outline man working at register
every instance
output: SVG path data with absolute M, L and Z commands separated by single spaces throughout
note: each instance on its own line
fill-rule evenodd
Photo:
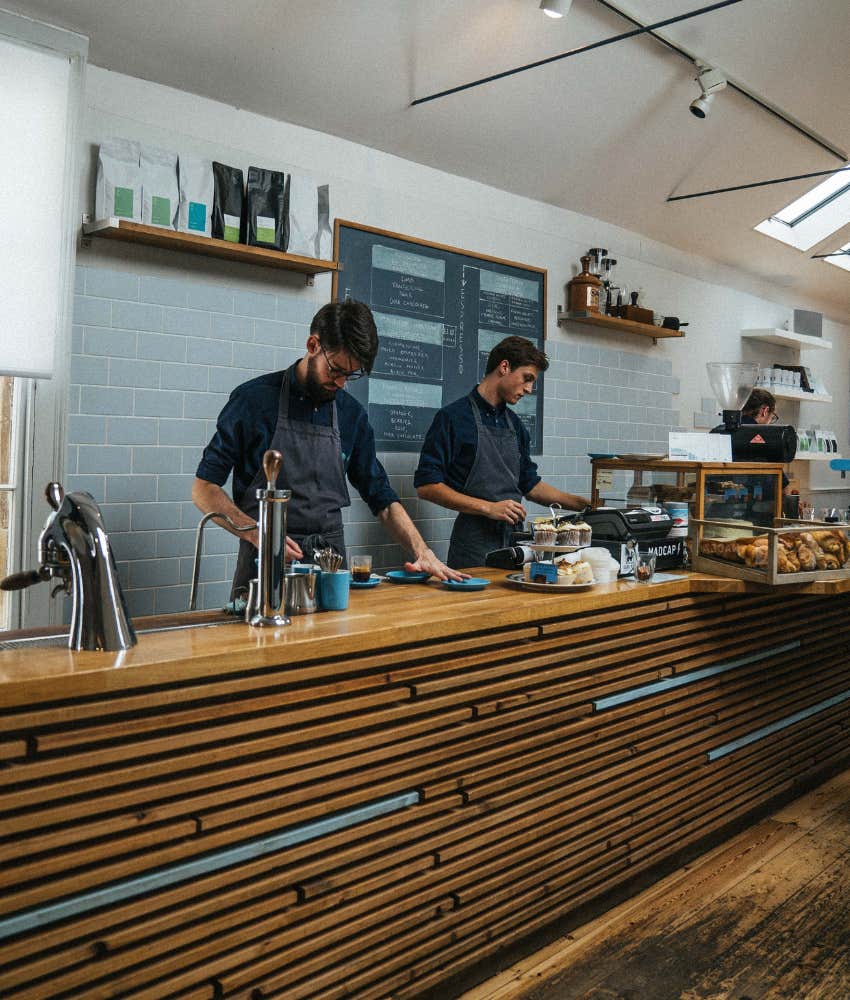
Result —
M 364 303 L 349 301 L 326 304 L 312 319 L 304 356 L 288 370 L 262 376 L 236 387 L 218 419 L 216 433 L 204 451 L 193 486 L 192 499 L 202 512 L 224 512 L 238 525 L 257 516 L 256 488 L 266 483 L 262 468 L 263 453 L 271 447 L 284 455 L 277 487 L 293 491 L 288 507 L 287 557 L 297 559 L 303 556 L 301 545 L 308 535 L 320 535 L 340 553 L 345 554 L 341 508 L 351 505 L 345 475 L 396 541 L 413 555 L 407 570 L 425 571 L 440 579 L 462 579 L 462 575 L 447 568 L 427 546 L 393 490 L 375 452 L 374 435 L 363 406 L 347 392 L 339 392 L 348 381 L 370 374 L 378 349 L 377 329 L 370 309 Z M 258 538 L 256 530 L 240 534 L 239 553 L 233 587 L 233 596 L 255 575 L 254 562 Z M 222 488 L 232 470 L 234 504 Z
M 509 546 L 512 527 L 526 518 L 522 497 L 544 505 L 558 504 L 568 509 L 581 510 L 590 505 L 585 498 L 561 491 L 542 481 L 530 456 L 530 435 L 517 416 L 507 407 L 533 391 L 538 374 L 548 368 L 548 357 L 525 337 L 509 336 L 495 346 L 488 357 L 484 380 L 467 395 L 438 411 L 425 438 L 414 482 L 419 497 L 459 512 L 453 528 L 447 562 L 453 568 L 484 566 L 486 552 Z

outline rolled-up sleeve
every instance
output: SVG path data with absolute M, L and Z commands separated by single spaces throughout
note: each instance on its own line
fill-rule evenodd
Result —
M 453 463 L 453 438 L 451 422 L 444 409 L 436 413 L 424 440 L 420 454 L 418 466 L 414 475 L 414 487 L 431 484 L 448 482 L 449 472 Z

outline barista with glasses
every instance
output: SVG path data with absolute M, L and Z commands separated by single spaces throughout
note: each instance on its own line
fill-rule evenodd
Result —
M 405 569 L 426 572 L 442 580 L 464 578 L 443 564 L 427 545 L 400 502 L 375 451 L 374 434 L 362 405 L 343 388 L 347 382 L 370 374 L 378 349 L 377 329 L 369 307 L 357 301 L 325 304 L 312 319 L 304 356 L 290 368 L 256 378 L 236 387 L 218 418 L 216 432 L 203 454 L 192 490 L 192 499 L 201 512 L 222 512 L 238 524 L 257 517 L 256 489 L 265 483 L 261 457 L 268 448 L 282 452 L 283 460 L 277 487 L 293 491 L 288 508 L 286 551 L 289 560 L 303 557 L 302 544 L 310 535 L 318 535 L 345 556 L 342 509 L 350 504 L 347 482 L 352 484 L 396 542 L 412 555 Z M 240 545 L 232 596 L 245 589 L 253 575 L 258 537 L 256 530 L 239 534 Z M 232 472 L 233 502 L 222 489 Z

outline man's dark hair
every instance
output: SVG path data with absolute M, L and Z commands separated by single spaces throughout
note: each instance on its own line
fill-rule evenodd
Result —
M 548 370 L 549 362 L 545 354 L 541 351 L 528 339 L 517 336 L 509 336 L 500 341 L 491 351 L 488 357 L 485 374 L 489 374 L 496 369 L 503 360 L 507 360 L 512 371 L 524 365 L 532 365 L 542 372 Z
M 751 393 L 741 411 L 743 415 L 753 417 L 760 410 L 762 406 L 767 406 L 771 413 L 775 411 L 776 405 L 775 397 L 768 391 L 760 388 L 754 388 Z
M 310 332 L 318 337 L 323 348 L 332 351 L 345 351 L 354 357 L 367 372 L 371 372 L 378 349 L 378 338 L 376 326 L 372 312 L 366 304 L 355 300 L 327 303 L 316 313 L 311 322 Z

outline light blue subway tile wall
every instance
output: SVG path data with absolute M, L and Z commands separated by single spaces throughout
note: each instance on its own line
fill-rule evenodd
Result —
M 322 304 L 306 289 L 274 294 L 208 284 L 185 277 L 136 276 L 113 269 L 78 268 L 75 277 L 67 480 L 71 489 L 88 489 L 101 504 L 108 530 L 117 534 L 116 555 L 131 614 L 167 613 L 187 607 L 195 529 L 201 516 L 190 500 L 194 470 L 232 388 L 258 374 L 286 367 L 299 359 L 313 313 Z M 577 334 L 548 344 L 543 455 L 535 456 L 541 476 L 561 489 L 586 496 L 591 488 L 587 452 L 664 452 L 668 431 L 680 425 L 674 397 L 680 390 L 669 359 L 580 342 Z M 412 483 L 418 455 L 383 452 L 380 457 L 404 506 L 438 556 L 445 559 L 454 514 L 417 498 Z M 228 599 L 237 543 L 226 531 L 211 524 L 207 531 L 199 601 L 201 607 L 221 607 Z M 344 515 L 349 552 L 371 551 L 377 568 L 400 566 L 406 557 L 356 494 Z

